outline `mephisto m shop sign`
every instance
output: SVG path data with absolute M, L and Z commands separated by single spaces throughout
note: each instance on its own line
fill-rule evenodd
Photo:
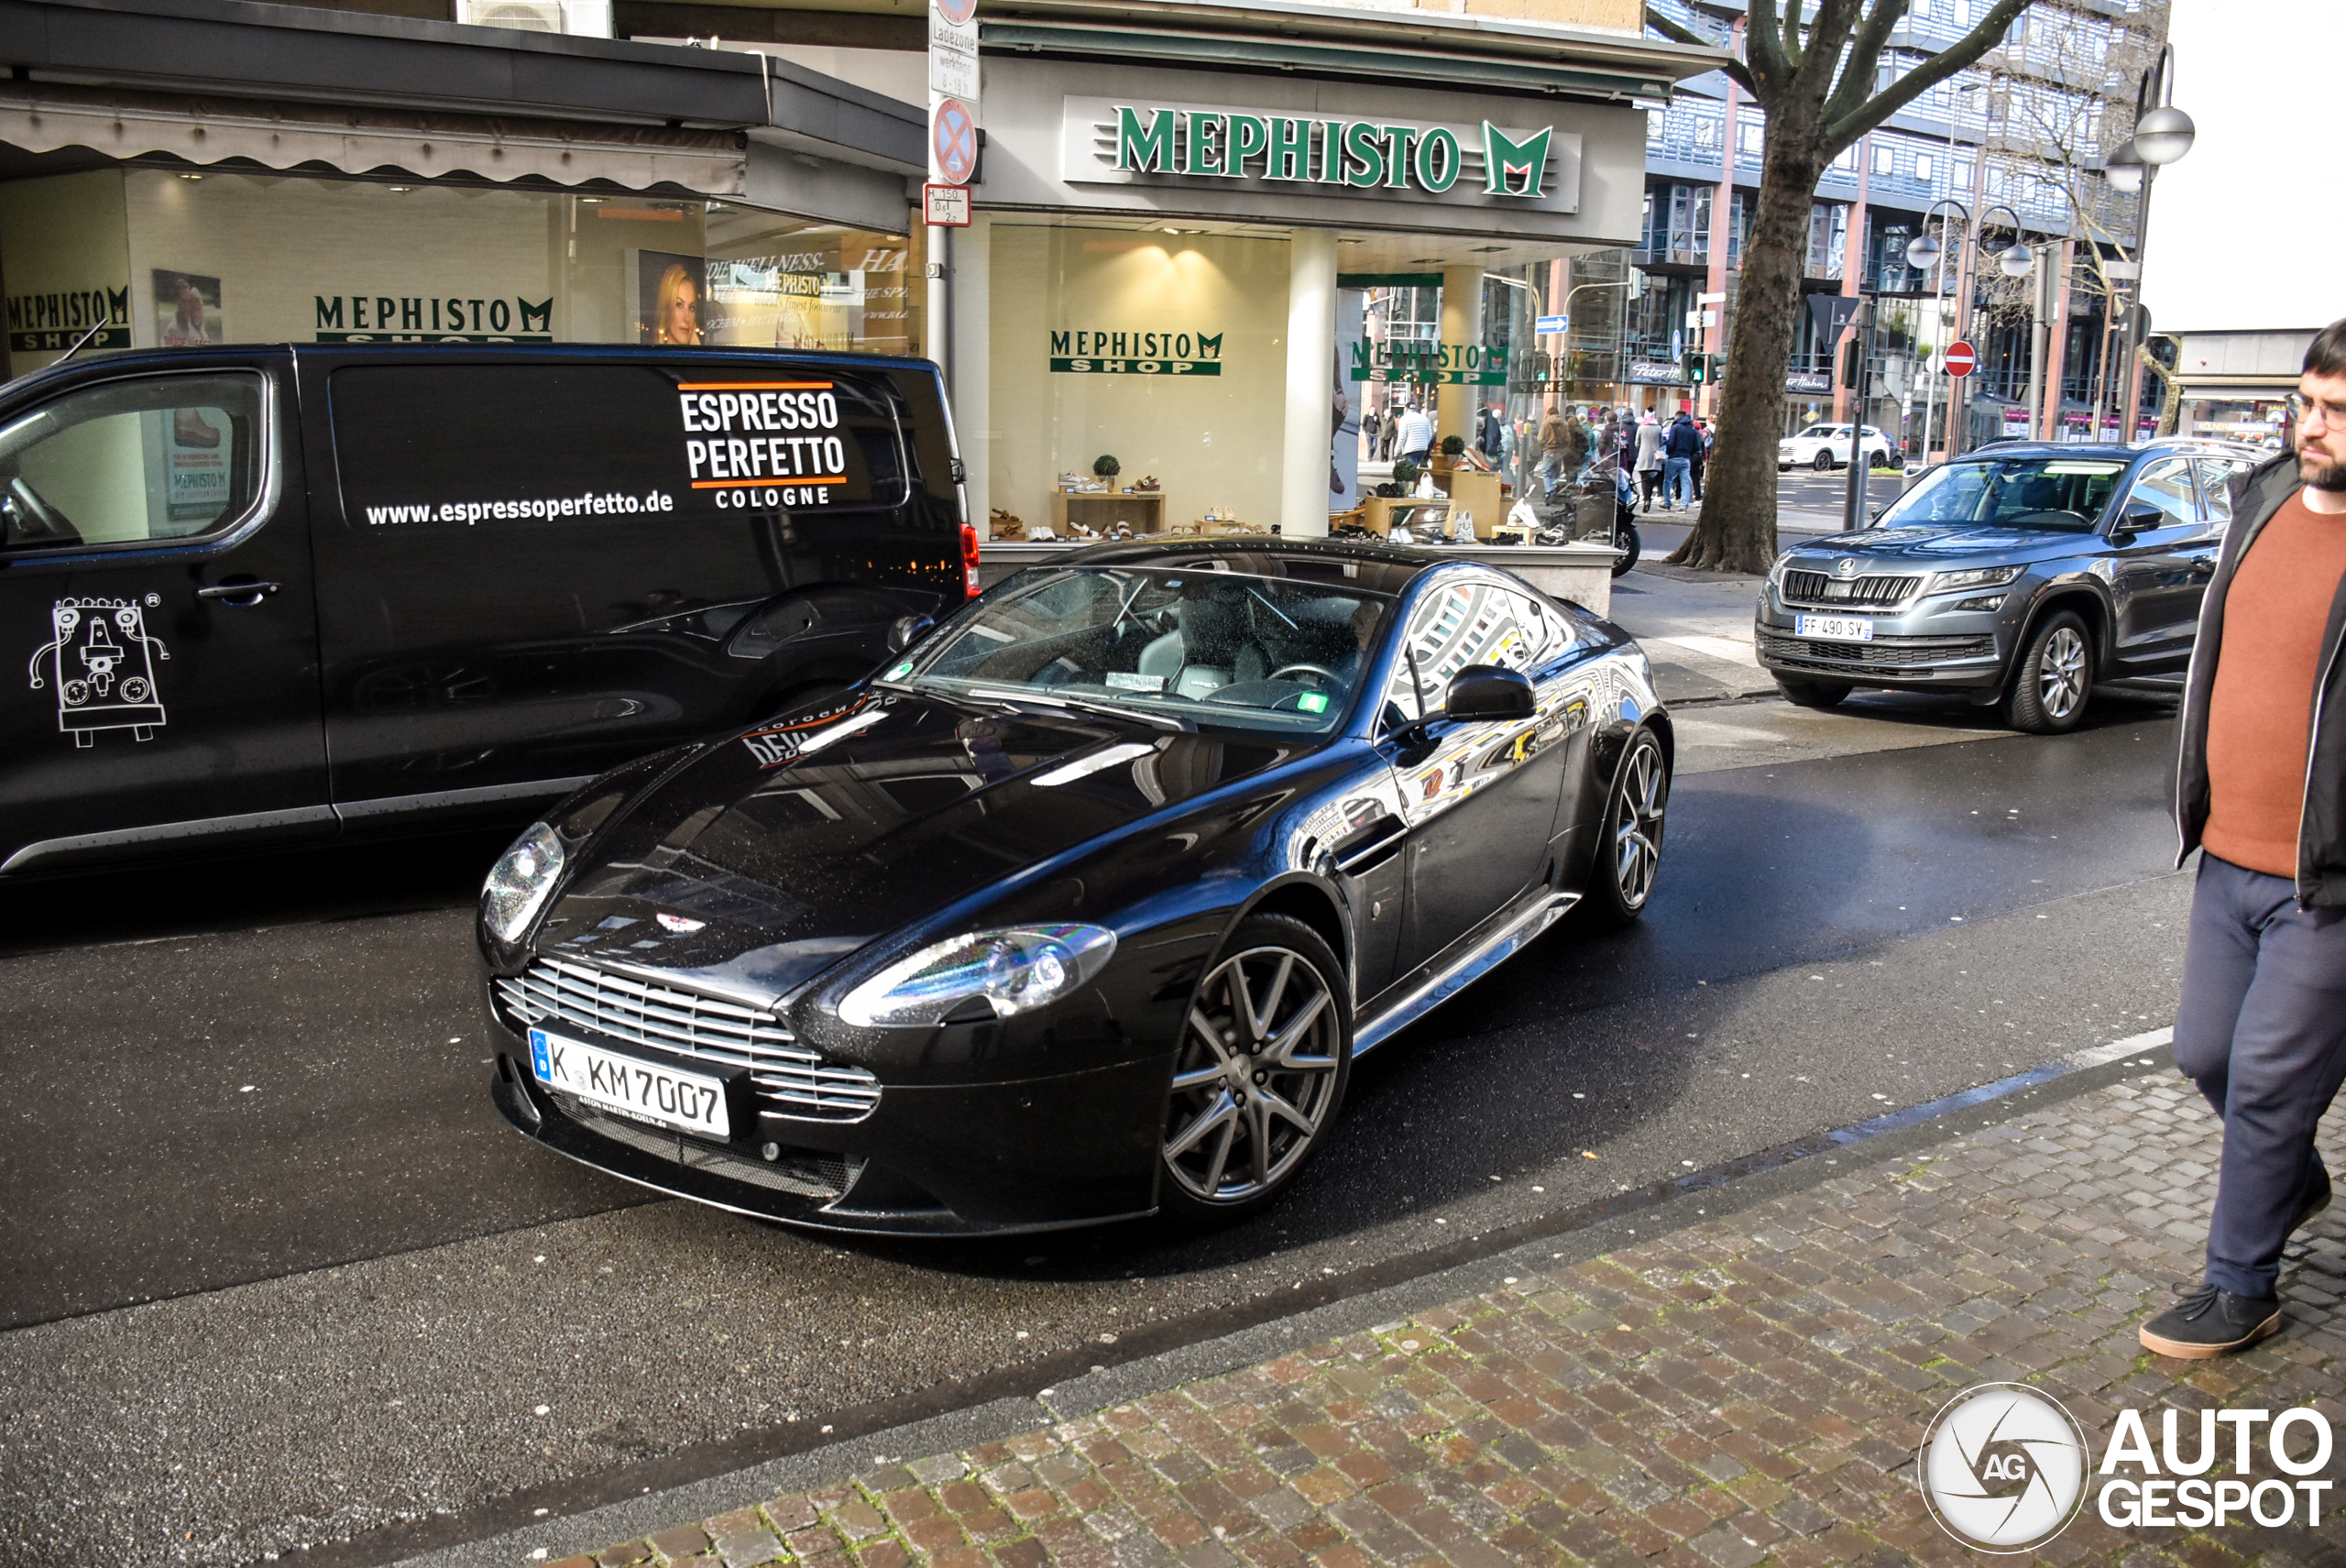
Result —
M 1062 178 L 1070 183 L 1159 184 L 1374 200 L 1570 214 L 1579 209 L 1581 137 L 1549 125 L 1434 122 L 1400 117 L 1071 95 L 1063 99 Z

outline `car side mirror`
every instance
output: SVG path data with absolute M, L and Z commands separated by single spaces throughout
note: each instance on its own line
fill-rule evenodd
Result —
M 936 625 L 933 618 L 921 615 L 907 615 L 898 619 L 890 625 L 887 639 L 888 651 L 892 653 L 901 652 L 926 634 Z
M 1491 665 L 1469 665 L 1457 672 L 1451 679 L 1445 694 L 1444 713 L 1453 719 L 1504 720 L 1530 718 L 1537 708 L 1532 683 L 1522 674 Z
M 2168 514 L 2151 502 L 2136 499 L 2126 503 L 2117 525 L 2112 532 L 2114 535 L 2130 535 L 2156 529 L 2167 523 Z

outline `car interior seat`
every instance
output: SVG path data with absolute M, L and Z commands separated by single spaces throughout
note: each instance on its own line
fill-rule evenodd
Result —
M 1184 585 L 1178 604 L 1171 608 L 1178 625 L 1145 646 L 1136 662 L 1137 674 L 1161 677 L 1168 693 L 1200 699 L 1233 683 L 1261 680 L 1271 667 L 1249 634 L 1246 587 L 1236 583 L 1192 582 Z

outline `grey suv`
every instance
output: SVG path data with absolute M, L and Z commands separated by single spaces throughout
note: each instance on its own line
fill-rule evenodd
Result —
M 2231 513 L 2228 484 L 2264 455 L 2231 444 L 2169 439 L 2136 445 L 2002 444 L 1927 470 L 1866 530 L 1800 543 L 1780 555 L 1761 593 L 1755 620 L 1758 656 L 1791 702 L 1815 708 L 1835 706 L 1856 686 L 1959 691 L 1981 707 L 1998 706 L 2012 727 L 2044 734 L 2077 724 L 2097 682 L 2181 674 L 2188 663 L 2200 602 Z

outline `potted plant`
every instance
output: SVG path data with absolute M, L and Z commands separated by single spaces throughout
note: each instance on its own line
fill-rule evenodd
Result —
M 1113 455 L 1103 454 L 1096 457 L 1091 466 L 1094 476 L 1103 481 L 1111 490 L 1114 488 L 1113 480 L 1121 470 L 1120 461 Z
M 1453 434 L 1442 438 L 1434 453 L 1430 456 L 1429 466 L 1439 485 L 1445 480 L 1465 451 L 1465 443 L 1463 437 Z

